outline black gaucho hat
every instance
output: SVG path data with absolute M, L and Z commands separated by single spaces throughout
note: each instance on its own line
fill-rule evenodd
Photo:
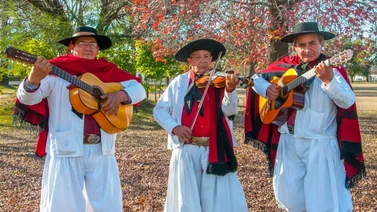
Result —
M 71 40 L 81 37 L 92 37 L 96 39 L 100 50 L 104 50 L 110 48 L 112 44 L 112 42 L 110 38 L 106 36 L 97 34 L 97 30 L 95 28 L 84 26 L 79 26 L 81 27 L 77 27 L 74 31 L 72 37 L 66 38 L 59 41 L 57 42 L 66 46 L 69 46 Z
M 211 52 L 212 57 L 212 61 L 218 60 L 217 59 L 217 58 L 220 52 L 222 52 L 221 58 L 225 55 L 226 50 L 224 46 L 224 45 L 217 41 L 210 39 L 200 39 L 189 43 L 180 49 L 175 55 L 175 59 L 182 62 L 187 62 L 187 59 L 193 52 L 201 50 L 206 50 L 210 52 Z
M 320 31 L 318 27 L 318 23 L 316 22 L 301 22 L 303 23 L 299 23 L 295 26 L 295 30 L 294 33 L 282 37 L 280 41 L 286 43 L 293 43 L 295 38 L 298 36 L 308 34 L 318 34 L 322 36 L 323 36 L 324 40 L 328 40 L 333 38 L 336 36 L 333 33 L 325 31 Z

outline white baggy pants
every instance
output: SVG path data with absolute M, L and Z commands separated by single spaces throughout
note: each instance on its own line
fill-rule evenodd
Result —
M 165 204 L 165 212 L 232 212 L 247 212 L 248 210 L 245 197 L 242 186 L 238 178 L 236 173 L 229 173 L 224 176 L 211 175 L 206 173 L 206 171 L 208 164 L 208 147 L 200 147 L 192 145 L 183 145 L 183 146 L 173 149 L 170 164 L 167 196 Z
M 340 152 L 336 138 L 301 139 L 289 134 L 281 134 L 275 164 L 273 184 L 276 199 L 280 208 L 286 209 L 290 212 L 300 212 L 304 211 L 311 212 L 345 212 L 352 211 L 352 201 L 350 192 L 345 186 L 345 171 L 344 166 L 340 157 Z
M 42 186 L 40 208 L 40 212 L 82 212 L 92 210 L 99 212 L 111 211 L 118 212 L 122 212 L 122 194 L 118 169 L 116 160 L 114 154 L 102 155 L 102 148 L 101 144 L 92 144 L 90 145 L 84 144 L 84 157 L 54 157 L 47 154 L 44 168 L 42 182 Z

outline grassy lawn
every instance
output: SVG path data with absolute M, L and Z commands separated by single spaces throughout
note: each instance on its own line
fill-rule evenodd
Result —
M 15 92 L 17 88 L 17 86 L 0 86 L 0 94 L 10 94 Z

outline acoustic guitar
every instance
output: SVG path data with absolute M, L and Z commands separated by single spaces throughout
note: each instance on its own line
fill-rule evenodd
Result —
M 104 83 L 96 76 L 90 73 L 85 73 L 77 77 L 72 75 L 53 65 L 52 68 L 52 72 L 57 76 L 67 81 L 72 84 L 69 93 L 70 102 L 73 108 L 78 112 L 87 115 L 91 115 L 103 130 L 111 134 L 117 133 L 127 128 L 130 124 L 132 119 L 133 107 L 132 105 L 126 105 L 120 104 L 116 115 L 110 115 L 105 113 L 101 107 L 102 102 L 103 100 L 99 97 L 105 94 L 122 90 L 125 88 L 119 83 Z M 34 64 L 38 57 L 12 47 L 8 47 L 5 52 L 6 57 L 31 64 Z
M 303 74 L 299 76 L 294 68 L 290 68 L 280 77 L 274 76 L 270 82 L 270 83 L 279 85 L 281 87 L 279 91 L 279 96 L 274 100 L 269 99 L 261 96 L 259 98 L 259 110 L 261 121 L 266 124 L 269 124 L 275 120 L 279 113 L 283 108 L 288 108 L 292 107 L 298 109 L 302 109 L 304 106 L 304 92 L 295 91 L 294 89 L 299 86 L 316 76 L 315 72 L 315 68 L 313 68 Z M 325 64 L 328 66 L 338 66 L 344 63 L 352 58 L 353 54 L 352 50 L 346 50 L 336 55 L 329 59 L 325 60 Z

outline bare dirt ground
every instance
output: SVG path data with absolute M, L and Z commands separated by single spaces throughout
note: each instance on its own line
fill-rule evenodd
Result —
M 151 116 L 145 115 L 135 116 L 132 126 L 118 136 L 116 156 L 118 160 L 123 192 L 124 211 L 163 211 L 166 192 L 169 162 L 171 153 L 167 150 L 166 133 L 156 124 Z M 44 160 L 35 156 L 34 151 L 35 135 L 27 130 L 22 129 L 16 126 L 0 126 L 0 211 L 38 211 L 40 195 L 41 179 Z M 377 84 L 355 84 L 354 89 L 357 96 L 357 103 L 362 134 L 364 155 L 366 160 L 367 176 L 352 191 L 354 211 L 377 211 L 377 118 Z M 249 211 L 281 211 L 277 208 L 272 191 L 272 180 L 267 173 L 267 162 L 263 153 L 249 145 L 243 144 L 244 137 L 243 128 L 244 91 L 240 91 L 240 113 L 236 118 L 235 130 L 239 145 L 236 149 L 236 153 L 239 163 L 238 174 L 246 195 Z M 152 104 L 145 111 L 151 115 L 152 109 Z

